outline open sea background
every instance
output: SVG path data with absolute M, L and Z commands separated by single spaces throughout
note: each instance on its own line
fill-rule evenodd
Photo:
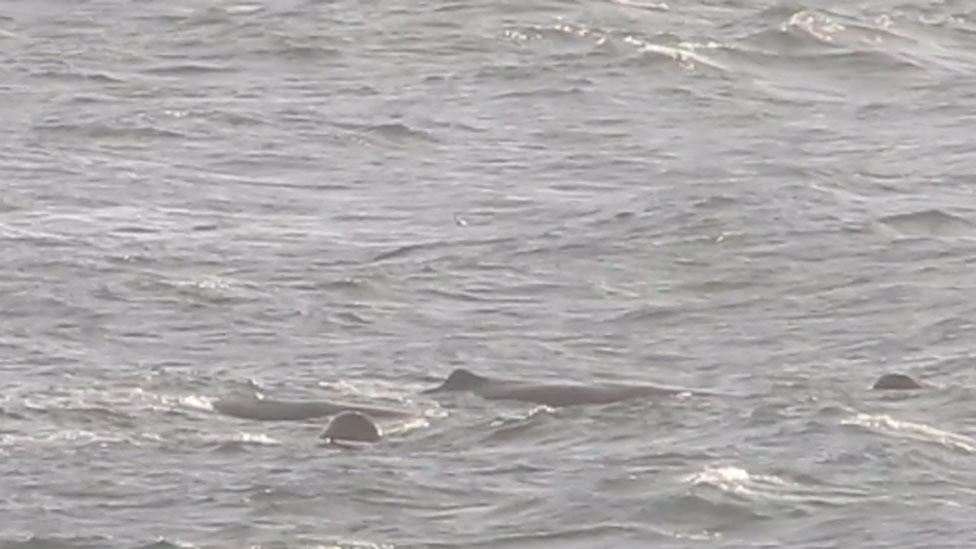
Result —
M 154 548 L 687 547 L 976 547 L 976 376 L 973 369 L 976 310 L 976 4 L 969 0 L 713 0 L 439 1 L 0 0 L 0 549 Z M 459 366 L 502 378 L 676 384 L 720 394 L 557 409 L 463 396 L 433 400 L 418 394 Z M 210 406 L 218 396 L 256 394 L 279 398 L 333 398 L 408 407 L 417 417 L 384 425 L 388 440 L 359 452 L 325 447 L 316 438 L 324 422 L 261 423 L 221 417 Z M 877 375 L 908 372 L 933 388 L 896 396 L 867 390 Z

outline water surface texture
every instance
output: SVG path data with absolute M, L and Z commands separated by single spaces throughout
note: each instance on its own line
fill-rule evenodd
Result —
M 972 363 L 976 328 L 976 5 L 968 0 L 453 1 L 289 0 L 244 3 L 213 0 L 0 0 L 0 549 L 205 548 L 976 547 L 976 379 Z M 429 398 L 418 393 L 460 366 L 487 375 L 545 381 L 650 383 L 707 389 L 716 396 L 643 399 L 610 405 L 553 409 L 462 395 Z M 317 441 L 325 421 L 255 422 L 219 416 L 211 402 L 230 395 L 296 399 L 332 398 L 408 409 L 412 417 L 383 423 L 387 439 L 370 449 L 340 450 Z M 868 390 L 874 379 L 889 371 L 907 372 L 931 387 L 902 395 Z

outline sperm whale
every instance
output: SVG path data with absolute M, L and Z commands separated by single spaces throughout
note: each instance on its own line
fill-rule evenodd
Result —
M 440 386 L 423 391 L 424 394 L 465 391 L 473 393 L 485 399 L 498 400 L 512 400 L 558 407 L 591 404 L 607 404 L 635 398 L 662 397 L 688 393 L 695 394 L 705 394 L 698 391 L 649 385 L 633 385 L 601 383 L 588 385 L 559 383 L 537 383 L 489 378 L 464 369 L 455 369 Z
M 219 399 L 213 403 L 213 408 L 222 414 L 243 419 L 270 421 L 304 420 L 332 416 L 345 412 L 356 412 L 373 417 L 400 417 L 409 416 L 407 412 L 390 408 L 386 408 L 320 400 L 314 401 L 294 401 L 272 400 L 253 398 Z

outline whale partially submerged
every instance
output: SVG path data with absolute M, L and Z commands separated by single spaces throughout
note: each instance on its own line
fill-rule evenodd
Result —
M 556 407 L 608 404 L 636 398 L 671 397 L 683 394 L 700 395 L 713 394 L 701 391 L 651 385 L 603 383 L 589 384 L 567 383 L 540 383 L 493 378 L 477 374 L 465 369 L 455 369 L 440 385 L 420 392 L 426 394 L 449 392 L 469 392 L 490 400 L 512 400 Z M 244 398 L 240 399 L 220 399 L 213 403 L 214 410 L 229 416 L 245 419 L 267 421 L 305 420 L 332 416 L 331 420 L 319 438 L 338 446 L 353 446 L 345 443 L 374 443 L 382 440 L 382 431 L 373 418 L 409 417 L 409 412 L 390 408 L 326 401 L 291 401 Z M 922 384 L 906 374 L 890 373 L 882 375 L 870 388 L 876 390 L 911 390 L 925 388 Z
M 446 392 L 471 392 L 483 398 L 493 400 L 511 400 L 557 407 L 580 405 L 608 404 L 636 398 L 661 397 L 671 397 L 681 394 L 706 394 L 701 392 L 678 388 L 644 385 L 601 383 L 595 384 L 536 383 L 491 378 L 477 374 L 465 369 L 455 369 L 441 385 L 421 392 L 427 394 Z
M 252 398 L 220 399 L 213 403 L 213 408 L 223 414 L 243 419 L 267 421 L 292 421 L 312 419 L 338 415 L 344 412 L 356 412 L 367 416 L 379 418 L 410 416 L 408 412 L 396 409 L 328 401 L 289 401 Z
M 242 419 L 266 421 L 290 421 L 313 419 L 333 416 L 319 438 L 338 446 L 346 446 L 348 442 L 361 443 L 374 443 L 381 440 L 382 432 L 373 417 L 403 417 L 409 415 L 407 412 L 386 408 L 348 404 L 325 401 L 283 401 L 247 398 L 243 399 L 222 399 L 213 403 L 213 409 L 226 415 Z
M 913 390 L 923 388 L 923 385 L 907 375 L 898 373 L 883 374 L 872 386 L 873 390 Z
M 381 431 L 371 418 L 359 412 L 351 411 L 344 411 L 334 417 L 319 438 L 334 443 L 356 442 L 363 443 L 375 443 L 381 439 Z

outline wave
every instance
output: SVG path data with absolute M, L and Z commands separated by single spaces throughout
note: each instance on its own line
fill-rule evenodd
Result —
M 177 63 L 160 65 L 143 69 L 145 73 L 158 76 L 168 76 L 175 77 L 196 76 L 208 74 L 220 74 L 237 72 L 238 69 L 226 65 L 186 62 L 182 63 Z
M 205 444 L 214 445 L 214 452 L 227 453 L 245 452 L 247 448 L 254 447 L 281 446 L 280 441 L 264 433 L 254 433 L 241 431 L 234 434 L 232 440 L 220 439 L 211 439 Z
M 62 538 L 46 536 L 31 535 L 23 539 L 0 539 L 0 549 L 101 549 L 114 546 L 110 539 L 96 536 L 82 536 L 70 538 Z
M 504 37 L 514 42 L 531 45 L 537 42 L 549 47 L 559 47 L 558 54 L 547 50 L 548 57 L 559 56 L 561 64 L 571 63 L 591 55 L 600 57 L 611 56 L 628 65 L 662 61 L 672 62 L 678 66 L 691 71 L 704 68 L 721 71 L 728 71 L 730 67 L 705 52 L 722 49 L 726 46 L 716 41 L 683 40 L 670 34 L 648 36 L 626 29 L 602 29 L 584 24 L 560 21 L 550 25 L 539 25 L 506 29 Z M 524 66 L 510 69 L 519 72 L 528 70 Z M 547 66 L 538 70 L 553 70 Z M 537 70 L 526 74 L 538 74 Z
M 926 443 L 935 445 L 966 454 L 976 454 L 976 440 L 968 436 L 937 428 L 921 423 L 899 420 L 884 414 L 874 414 L 858 413 L 857 415 L 842 420 L 841 424 L 863 428 L 876 433 L 896 438 Z
M 920 28 L 917 21 L 912 21 L 897 13 L 874 15 L 844 15 L 821 9 L 807 9 L 789 10 L 778 8 L 765 12 L 756 18 L 766 23 L 766 28 L 745 37 L 741 42 L 744 54 L 759 55 L 767 62 L 778 64 L 788 61 L 806 68 L 835 69 L 858 66 L 860 75 L 875 69 L 901 70 L 908 69 L 925 71 L 936 70 L 958 72 L 967 66 L 971 67 L 976 58 L 948 36 L 933 33 L 927 28 Z

